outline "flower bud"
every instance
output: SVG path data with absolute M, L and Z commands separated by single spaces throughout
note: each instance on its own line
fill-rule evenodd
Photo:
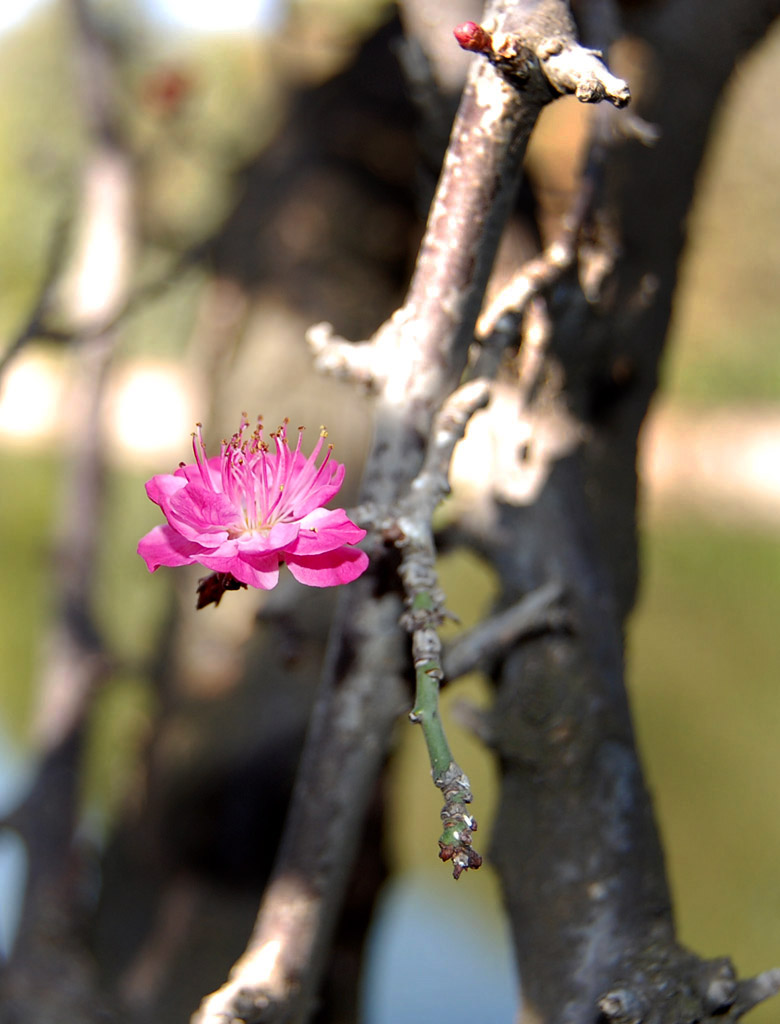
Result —
M 480 25 L 472 21 L 467 21 L 455 27 L 453 33 L 459 45 L 464 49 L 469 51 L 487 53 L 492 51 L 492 39 L 490 34 Z

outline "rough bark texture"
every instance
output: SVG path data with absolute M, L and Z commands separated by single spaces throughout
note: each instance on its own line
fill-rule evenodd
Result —
M 555 465 L 537 502 L 529 508 L 503 507 L 499 540 L 489 551 L 502 574 L 506 603 L 552 577 L 568 591 L 573 619 L 572 634 L 542 637 L 516 650 L 497 670 L 496 743 L 503 767 L 502 793 L 493 843 L 515 939 L 525 1002 L 524 1021 L 551 1024 L 590 1024 L 602 1018 L 633 1021 L 736 1020 L 745 1009 L 746 988 L 737 988 L 730 965 L 719 960 L 706 965 L 677 946 L 659 842 L 635 749 L 623 685 L 623 627 L 637 587 L 635 455 L 637 434 L 656 385 L 685 230 L 685 220 L 712 117 L 726 79 L 740 55 L 767 30 L 778 4 L 679 1 L 667 4 L 624 5 L 625 27 L 642 42 L 645 81 L 634 112 L 661 128 L 660 142 L 650 149 L 630 140 L 611 147 L 595 220 L 611 233 L 620 256 L 598 304 L 588 305 L 573 280 L 551 308 L 554 328 L 548 358 L 562 367 L 566 382 L 564 401 L 586 439 L 577 453 Z

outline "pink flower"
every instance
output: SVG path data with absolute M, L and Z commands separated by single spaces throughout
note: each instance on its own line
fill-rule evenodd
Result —
M 147 494 L 162 510 L 168 523 L 156 527 L 142 538 L 137 549 L 152 573 L 161 565 L 174 566 L 198 563 L 218 574 L 218 595 L 206 598 L 200 589 L 202 603 L 217 602 L 225 589 L 237 589 L 240 584 L 268 590 L 277 585 L 280 563 L 286 563 L 295 578 L 306 585 L 324 587 L 351 582 L 366 570 L 369 557 L 354 546 L 367 532 L 353 523 L 342 509 L 328 510 L 324 506 L 338 491 L 344 479 L 344 466 L 331 459 L 331 445 L 320 466 L 315 465 L 327 433 L 323 430 L 312 453 L 307 459 L 301 451 L 302 427 L 294 450 L 288 448 L 286 421 L 272 437 L 276 446 L 273 453 L 264 439 L 262 421 L 246 440 L 243 435 L 250 424 L 244 413 L 238 432 L 222 444 L 220 456 L 208 458 L 200 427 L 193 437 L 194 464 L 181 464 L 174 474 L 155 475 L 146 485 Z

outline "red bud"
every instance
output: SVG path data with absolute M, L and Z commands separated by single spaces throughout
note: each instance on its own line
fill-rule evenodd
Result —
M 489 33 L 480 25 L 472 21 L 467 21 L 458 26 L 452 31 L 459 45 L 465 50 L 484 53 L 492 51 L 492 39 Z

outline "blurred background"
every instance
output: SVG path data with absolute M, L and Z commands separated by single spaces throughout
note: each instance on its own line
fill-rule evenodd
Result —
M 196 571 L 181 584 L 167 569 L 150 578 L 135 551 L 138 538 L 160 520 L 142 483 L 188 458 L 189 433 L 200 419 L 213 440 L 233 431 L 242 409 L 317 429 L 324 422 L 348 473 L 347 503 L 354 498 L 369 435 L 369 404 L 349 387 L 313 376 L 302 334 L 311 323 L 327 318 L 349 338 L 366 337 L 398 303 L 413 257 L 436 166 L 417 168 L 414 135 L 395 70 L 382 71 L 386 40 L 356 63 L 357 44 L 392 14 L 379 0 L 219 0 L 109 0 L 92 4 L 111 63 L 111 117 L 124 154 L 126 238 L 121 263 L 92 296 L 50 270 L 77 266 L 95 138 L 68 5 L 5 0 L 0 21 L 0 353 L 19 345 L 0 382 L 0 815 L 11 816 L 28 792 L 47 733 L 40 682 L 54 643 L 50 634 L 70 471 L 83 443 L 84 356 L 56 328 L 79 313 L 87 336 L 106 310 L 119 318 L 104 359 L 97 411 L 104 467 L 93 595 L 96 621 L 110 655 L 86 714 L 86 752 L 77 794 L 84 842 L 103 850 L 138 794 L 138 759 L 176 704 L 164 750 L 200 766 L 216 764 L 203 721 L 234 729 L 237 711 L 215 711 L 228 693 L 241 693 L 240 710 L 298 729 L 301 703 L 261 688 L 248 698 L 243 684 L 257 639 L 256 618 L 282 630 L 281 675 L 293 675 L 304 709 L 319 656 L 328 603 L 307 596 L 312 634 L 292 635 L 284 618 L 299 597 L 284 585 L 275 596 L 228 594 L 219 608 L 201 613 L 196 634 L 178 633 L 174 687 L 160 684 L 160 659 L 172 610 L 189 622 Z M 663 834 L 682 939 L 704 955 L 730 954 L 746 975 L 780 964 L 780 536 L 780 194 L 780 123 L 774 99 L 780 92 L 780 32 L 775 31 L 734 75 L 699 186 L 661 391 L 642 441 L 644 583 L 629 633 L 629 681 L 640 743 Z M 435 857 L 439 807 L 420 735 L 401 722 L 385 805 L 388 865 L 365 982 L 361 1019 L 370 1024 L 438 1020 L 449 985 L 435 950 L 457 931 L 471 967 L 462 1021 L 511 1022 L 518 995 L 495 885 L 488 869 L 453 883 Z M 491 758 L 460 723 L 459 705 L 489 703 L 488 685 L 474 676 L 445 692 L 452 742 L 475 787 L 481 831 L 488 836 L 496 783 Z M 449 605 L 467 628 L 489 609 L 495 582 L 477 561 L 455 553 L 441 559 Z M 25 867 L 19 838 L 9 827 L 0 833 L 0 949 L 12 943 Z M 197 835 L 183 843 L 188 869 L 240 875 L 244 867 L 215 863 Z M 141 1005 L 156 983 L 119 953 L 111 966 Z M 553 111 L 538 145 L 564 145 L 568 114 Z M 232 746 L 249 757 L 262 730 L 251 714 Z M 23 337 L 42 301 L 51 337 L 27 342 Z M 753 1013 L 756 1024 L 778 1016 L 772 1002 Z M 244 945 L 242 909 L 233 944 Z M 245 906 L 255 906 L 250 872 Z M 115 306 L 100 305 L 113 288 Z

